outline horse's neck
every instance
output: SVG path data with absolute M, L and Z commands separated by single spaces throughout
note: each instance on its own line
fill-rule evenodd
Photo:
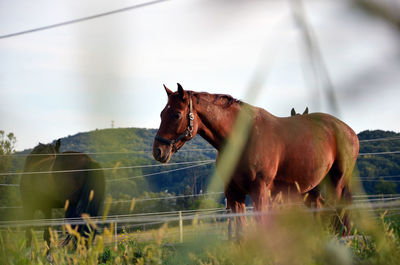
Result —
M 231 130 L 236 117 L 238 113 L 241 108 L 239 103 L 232 103 L 229 107 L 225 107 L 218 104 L 213 103 L 209 98 L 204 98 L 200 97 L 198 104 L 196 104 L 196 112 L 200 119 L 199 129 L 198 132 L 201 136 L 218 150 L 220 149 L 228 136 Z

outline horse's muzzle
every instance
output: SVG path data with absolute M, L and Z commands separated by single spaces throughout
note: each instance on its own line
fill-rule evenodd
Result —
M 153 157 L 158 161 L 162 163 L 166 163 L 170 160 L 172 152 L 170 146 L 166 146 L 157 145 L 153 146 Z

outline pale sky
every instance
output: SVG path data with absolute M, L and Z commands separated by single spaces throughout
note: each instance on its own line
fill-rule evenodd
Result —
M 34 147 L 38 142 L 45 142 L 81 132 L 110 127 L 113 119 L 116 127 L 135 127 L 158 128 L 160 121 L 159 114 L 167 101 L 162 83 L 175 90 L 177 81 L 189 90 L 228 94 L 246 101 L 246 92 L 256 70 L 265 74 L 265 81 L 260 92 L 251 103 L 279 116 L 288 116 L 292 107 L 301 113 L 307 105 L 311 112 L 331 112 L 322 90 L 318 94 L 314 83 L 308 78 L 310 73 L 299 29 L 293 22 L 289 1 L 173 0 L 106 17 L 53 29 L 0 40 L 0 130 L 14 133 L 17 138 L 17 150 Z M 400 34 L 389 26 L 354 9 L 345 1 L 311 0 L 304 3 L 336 91 L 341 118 L 357 132 L 367 129 L 376 129 L 400 131 Z M 16 0 L 0 2 L 0 35 L 26 30 L 121 8 L 146 1 L 85 1 Z

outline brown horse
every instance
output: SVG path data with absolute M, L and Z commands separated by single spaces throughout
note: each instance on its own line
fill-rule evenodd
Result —
M 167 163 L 175 152 L 198 133 L 219 151 L 223 149 L 228 137 L 231 133 L 237 116 L 242 109 L 248 109 L 248 118 L 252 120 L 250 131 L 242 152 L 239 161 L 234 167 L 232 176 L 225 181 L 225 195 L 230 209 L 235 213 L 245 213 L 245 195 L 250 194 L 256 211 L 262 211 L 268 202 L 270 194 L 275 197 L 279 192 L 296 191 L 300 189 L 301 194 L 308 194 L 308 204 L 317 206 L 321 205 L 321 196 L 318 186 L 327 175 L 332 183 L 335 202 L 343 199 L 342 203 L 351 203 L 351 195 L 348 185 L 358 154 L 359 146 L 358 137 L 351 128 L 341 121 L 329 114 L 317 113 L 281 118 L 273 115 L 261 108 L 254 107 L 226 95 L 212 94 L 201 92 L 185 91 L 178 83 L 178 92 L 173 92 L 164 85 L 168 98 L 168 102 L 161 114 L 161 124 L 154 141 L 153 148 L 153 155 L 155 159 L 163 163 Z M 239 217 L 237 224 L 237 232 L 244 226 L 245 217 Z M 348 229 L 348 218 L 344 218 L 345 225 Z
M 36 210 L 41 210 L 47 220 L 51 217 L 51 209 L 66 207 L 65 218 L 80 218 L 82 213 L 86 213 L 92 216 L 97 216 L 104 198 L 105 186 L 105 179 L 103 171 L 98 169 L 101 167 L 89 156 L 85 154 L 76 152 L 67 152 L 59 153 L 60 145 L 60 139 L 55 145 L 51 144 L 40 144 L 33 149 L 26 159 L 24 168 L 24 172 L 33 172 L 21 175 L 20 189 L 24 215 L 24 220 L 31 220 Z M 27 227 L 26 233 L 27 241 L 27 246 L 31 246 L 32 234 L 31 227 Z M 50 238 L 49 227 L 46 227 L 43 236 L 50 248 Z M 89 230 L 86 225 L 79 225 L 78 230 L 84 237 Z M 65 243 L 67 243 L 71 237 L 69 235 Z

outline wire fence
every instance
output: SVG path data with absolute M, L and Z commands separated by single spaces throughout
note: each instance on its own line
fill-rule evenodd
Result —
M 215 160 L 200 160 L 198 161 L 178 162 L 174 163 L 162 164 L 137 165 L 127 166 L 109 167 L 105 168 L 83 169 L 68 170 L 46 171 L 21 172 L 8 172 L 0 173 L 0 176 L 15 176 L 24 175 L 41 174 L 64 173 L 82 172 L 95 171 L 99 171 L 104 170 L 106 171 L 111 170 L 134 169 L 140 168 L 161 167 L 178 165 L 185 164 L 200 163 L 204 162 L 206 163 L 211 162 L 215 162 Z M 363 153 L 359 153 L 359 156 L 377 155 L 398 154 L 400 153 L 400 151 L 385 151 L 383 152 L 375 152 Z M 202 150 L 201 148 L 197 150 Z
M 144 174 L 136 176 L 128 177 L 124 178 L 120 178 L 112 179 L 107 180 L 107 182 L 113 182 L 117 181 L 128 180 L 138 178 L 147 177 L 151 176 L 160 175 L 173 172 L 179 171 L 192 168 L 203 166 L 211 164 L 215 162 L 214 160 L 205 160 L 204 162 L 197 164 L 180 168 L 163 171 L 154 173 Z
M 178 162 L 174 163 L 162 164 L 161 163 L 155 164 L 142 165 L 122 166 L 115 167 L 99 168 L 82 169 L 66 170 L 43 171 L 23 172 L 14 172 L 0 173 L 0 176 L 12 176 L 27 175 L 44 174 L 65 173 L 85 172 L 96 171 L 106 171 L 111 170 L 116 171 L 114 170 L 131 169 L 147 168 L 158 167 L 163 167 L 180 165 L 187 164 L 206 163 L 210 163 L 215 161 L 213 160 L 200 160 L 198 161 Z
M 112 182 L 121 181 L 145 177 L 154 176 L 175 172 L 198 167 L 214 163 L 214 160 L 201 160 L 195 161 L 180 162 L 165 164 L 158 164 L 140 165 L 132 166 L 114 167 L 95 169 L 88 169 L 66 170 L 52 171 L 30 172 L 18 172 L 0 173 L 0 176 L 13 176 L 31 174 L 39 174 L 62 173 L 68 173 L 84 171 L 107 170 L 129 169 L 157 167 L 174 166 L 192 164 L 196 164 L 193 165 L 152 173 L 122 178 L 110 179 L 105 180 L 108 182 Z M 388 180 L 384 178 L 399 178 L 400 175 L 388 175 L 390 176 L 366 177 L 360 177 L 359 179 L 365 182 L 391 182 L 395 183 L 400 182 L 400 180 Z M 192 197 L 209 196 L 204 194 L 195 194 L 193 195 L 182 195 L 172 196 L 153 198 L 147 198 L 137 199 L 137 201 L 166 200 L 166 199 L 181 198 Z M 392 152 L 385 152 L 363 153 L 358 154 L 360 155 L 375 155 L 393 153 L 399 153 L 400 151 L 394 151 Z M 0 182 L 0 186 L 5 187 L 19 187 L 19 184 L 1 183 Z M 396 140 L 400 138 L 396 137 L 392 137 L 388 138 L 383 138 L 371 139 L 375 141 L 390 140 Z M 22 208 L 21 206 L 1 206 L 0 209 L 17 209 Z M 112 204 L 123 203 L 132 202 L 132 200 L 127 200 L 123 201 L 116 201 Z M 214 149 L 188 149 L 191 150 L 216 150 Z M 119 152 L 110 152 L 114 154 Z
M 216 196 L 220 196 L 225 193 L 221 191 L 219 192 L 212 192 L 195 194 L 179 195 L 170 195 L 158 197 L 138 198 L 133 198 L 129 200 L 122 200 L 112 201 L 111 204 L 117 204 L 134 203 L 152 201 L 169 200 L 173 200 L 183 198 L 211 197 Z M 361 194 L 353 195 L 354 202 L 364 202 L 383 201 L 387 201 L 400 199 L 400 193 L 395 194 Z M 22 206 L 2 206 L 0 209 L 22 209 Z
M 93 152 L 71 153 L 68 152 L 64 153 L 59 153 L 53 154 L 55 153 L 34 154 L 8 154 L 0 155 L 0 157 L 17 157 L 38 156 L 48 156 L 52 155 L 59 156 L 78 156 L 83 154 L 90 155 L 124 155 L 135 154 L 152 153 L 152 150 L 135 150 L 131 151 L 125 151 L 121 152 L 117 151 L 107 152 Z M 185 152 L 216 152 L 218 151 L 214 148 L 197 148 L 187 149 L 183 148 L 179 150 L 180 153 Z
M 126 224 L 133 223 L 139 226 L 156 222 L 161 223 L 183 220 L 182 221 L 208 219 L 223 219 L 243 216 L 250 217 L 265 215 L 273 215 L 280 214 L 283 207 L 291 207 L 296 206 L 299 211 L 312 213 L 321 212 L 336 213 L 337 207 L 310 208 L 300 207 L 294 202 L 289 204 L 280 204 L 270 207 L 268 211 L 262 212 L 254 211 L 254 207 L 247 207 L 245 213 L 228 213 L 225 208 L 216 208 L 193 210 L 161 212 L 110 216 L 106 218 L 101 216 L 97 217 L 93 217 L 89 220 L 82 218 L 62 218 L 54 219 L 24 220 L 0 221 L 0 229 L 23 227 L 36 227 L 74 225 L 81 225 L 92 224 L 105 225 L 109 224 L 122 223 Z M 400 201 L 397 197 L 395 201 L 388 201 L 386 200 L 370 202 L 358 202 L 343 208 L 348 211 L 362 211 L 366 212 L 385 211 L 389 210 L 400 211 Z

